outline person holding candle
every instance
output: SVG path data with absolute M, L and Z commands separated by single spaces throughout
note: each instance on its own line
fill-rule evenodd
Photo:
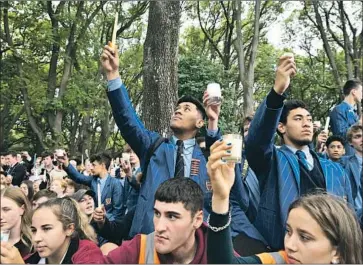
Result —
M 62 164 L 64 169 L 67 173 L 69 178 L 70 178 L 77 183 L 85 185 L 89 187 L 97 196 L 96 207 L 101 207 L 103 204 L 106 210 L 107 216 L 111 221 L 119 218 L 124 215 L 122 202 L 123 192 L 121 183 L 117 179 L 110 176 L 108 172 L 110 165 L 111 161 L 111 157 L 106 153 L 102 153 L 91 156 L 90 161 L 93 165 L 92 170 L 93 176 L 86 176 L 80 173 L 69 163 L 69 159 L 66 153 L 62 156 L 58 156 L 57 159 Z
M 354 155 L 354 150 L 349 144 L 346 140 L 346 135 L 349 128 L 354 124 L 358 122 L 360 117 L 358 117 L 363 115 L 357 111 L 360 103 L 361 105 L 362 97 L 362 81 L 352 79 L 347 81 L 344 85 L 342 90 L 344 95 L 344 100 L 331 111 L 330 116 L 330 120 L 331 128 L 333 135 L 338 135 L 342 137 L 346 142 L 345 148 L 346 152 L 346 155 Z
M 279 61 L 279 65 L 276 72 L 275 84 L 263 102 L 259 106 L 251 123 L 245 146 L 248 163 L 255 173 L 259 181 L 261 196 L 257 216 L 254 224 L 273 250 L 279 250 L 283 248 L 283 239 L 289 206 L 294 200 L 303 195 L 319 191 L 326 191 L 344 199 L 353 205 L 350 182 L 341 166 L 337 163 L 318 157 L 314 151 L 308 148 L 313 138 L 313 126 L 312 117 L 304 102 L 297 100 L 285 101 L 285 92 L 289 86 L 291 77 L 296 74 L 296 67 L 293 56 L 282 56 Z M 285 143 L 281 148 L 276 148 L 273 143 L 276 130 Z
M 135 152 L 140 159 L 143 173 L 140 195 L 137 203 L 134 221 L 131 229 L 130 236 L 133 236 L 139 233 L 149 233 L 153 231 L 153 197 L 159 185 L 168 179 L 174 177 L 187 177 L 197 182 L 204 191 L 205 199 L 204 209 L 207 213 L 210 208 L 211 189 L 209 179 L 206 173 L 206 160 L 200 148 L 196 143 L 195 137 L 197 133 L 204 125 L 204 119 L 208 116 L 209 120 L 208 125 L 208 129 L 218 129 L 215 125 L 217 124 L 220 110 L 220 105 L 214 109 L 210 108 L 206 111 L 201 103 L 196 99 L 190 96 L 181 97 L 178 101 L 170 122 L 170 127 L 174 134 L 168 139 L 164 139 L 157 133 L 146 129 L 137 116 L 127 93 L 126 87 L 122 82 L 119 73 L 119 60 L 117 47 L 113 45 L 106 45 L 101 56 L 102 67 L 106 74 L 108 81 L 108 90 L 107 94 L 111 105 L 116 123 L 121 132 L 122 136 Z M 150 150 L 154 155 L 148 157 Z M 159 143 L 155 151 L 155 143 Z M 219 139 L 218 134 L 215 139 Z
M 208 219 L 209 223 L 207 244 L 208 264 L 317 264 L 339 264 L 361 264 L 363 260 L 362 233 L 354 211 L 347 206 L 345 200 L 326 194 L 313 194 L 300 197 L 289 206 L 284 237 L 284 247 L 275 252 L 261 253 L 249 256 L 236 257 L 233 252 L 230 231 L 230 223 L 231 215 L 229 207 L 229 194 L 236 177 L 233 167 L 233 163 L 225 163 L 220 159 L 229 147 L 220 142 L 216 142 L 211 148 L 211 155 L 207 165 L 213 188 L 212 211 Z

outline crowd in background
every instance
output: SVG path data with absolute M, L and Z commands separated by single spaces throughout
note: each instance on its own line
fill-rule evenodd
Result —
M 362 131 L 362 115 L 359 107 L 362 100 L 362 82 L 350 79 L 342 89 L 345 99 L 330 112 L 330 127 L 324 128 L 314 121 L 305 103 L 297 99 L 287 100 L 286 92 L 291 78 L 297 73 L 293 56 L 281 56 L 274 86 L 254 114 L 242 119 L 240 131 L 244 143 L 240 161 L 229 161 L 234 143 L 225 138 L 218 126 L 221 104 L 208 105 L 209 94 L 205 92 L 202 103 L 190 95 L 179 99 L 170 122 L 173 135 L 167 139 L 146 129 L 138 118 L 119 75 L 117 50 L 106 46 L 101 57 L 102 66 L 108 80 L 107 93 L 116 123 L 127 144 L 121 152 L 113 157 L 105 151 L 85 158 L 70 158 L 64 148 L 31 155 L 26 151 L 1 153 L 1 263 L 52 263 L 56 264 L 87 263 L 341 263 L 362 263 L 362 180 L 362 156 L 363 152 Z M 207 127 L 204 137 L 195 138 L 202 126 Z M 280 139 L 276 145 L 276 132 Z

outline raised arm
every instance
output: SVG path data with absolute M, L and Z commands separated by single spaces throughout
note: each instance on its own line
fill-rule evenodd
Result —
M 276 72 L 275 84 L 273 88 L 258 108 L 251 123 L 245 145 L 246 155 L 249 164 L 256 174 L 260 182 L 260 184 L 264 182 L 268 172 L 270 172 L 271 160 L 274 149 L 274 138 L 275 134 L 283 107 L 283 102 L 285 98 L 284 93 L 287 89 L 290 83 L 290 77 L 296 74 L 296 67 L 293 58 L 288 56 L 282 56 L 280 59 L 278 68 Z
M 234 163 L 227 163 L 221 158 L 230 155 L 227 151 L 232 147 L 227 142 L 221 141 L 216 141 L 211 147 L 211 155 L 207 164 L 207 169 L 212 185 L 213 192 L 212 201 L 212 211 L 208 219 L 209 223 L 207 242 L 207 253 L 208 263 L 217 264 L 253 263 L 259 263 L 259 259 L 255 256 L 244 258 L 237 258 L 233 250 L 233 246 L 230 231 L 231 213 L 229 209 L 229 195 L 235 179 Z
M 71 179 L 77 183 L 89 186 L 90 188 L 93 177 L 91 176 L 86 176 L 80 173 L 69 163 L 69 159 L 66 153 L 65 155 L 61 158 L 57 157 L 57 160 L 61 163 L 63 164 L 63 168 Z
M 120 130 L 122 136 L 135 152 L 143 163 L 146 153 L 151 144 L 159 137 L 155 132 L 151 132 L 146 129 L 138 117 L 128 95 L 126 88 L 120 79 L 119 70 L 119 63 L 118 50 L 106 45 L 101 56 L 101 63 L 106 75 L 108 82 L 108 92 L 107 94 L 117 126 Z

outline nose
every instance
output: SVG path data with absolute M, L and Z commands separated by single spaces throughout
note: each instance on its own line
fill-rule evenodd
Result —
M 161 218 L 156 218 L 155 222 L 154 220 L 155 231 L 159 234 L 166 230 L 166 220 L 164 218 L 160 217 Z
M 285 237 L 285 241 L 284 243 L 285 245 L 285 249 L 289 252 L 296 252 L 297 250 L 297 240 L 295 236 L 292 234 L 290 237 L 287 233 Z
M 34 232 L 32 236 L 33 241 L 36 243 L 38 243 L 42 241 L 42 238 L 39 232 Z

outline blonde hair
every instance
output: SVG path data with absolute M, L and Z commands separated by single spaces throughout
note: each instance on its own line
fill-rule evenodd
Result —
M 289 212 L 293 209 L 298 208 L 302 208 L 307 211 L 310 215 L 320 226 L 322 230 L 332 245 L 337 248 L 337 252 L 339 256 L 339 263 L 354 264 L 359 264 L 363 263 L 363 243 L 362 232 L 359 223 L 353 210 L 347 206 L 346 202 L 340 198 L 325 194 L 313 194 L 311 195 L 301 197 L 290 205 Z
M 6 187 L 0 191 L 0 197 L 3 198 L 7 198 L 15 202 L 18 206 L 19 207 L 24 207 L 24 212 L 22 216 L 21 217 L 21 228 L 20 226 L 21 234 L 21 240 L 25 245 L 26 246 L 31 249 L 32 247 L 32 235 L 30 227 L 31 227 L 31 211 L 32 209 L 29 201 L 27 197 L 19 187 Z
M 65 197 L 63 198 L 54 198 L 47 201 L 43 203 L 35 210 L 33 214 L 41 209 L 46 208 L 51 209 L 54 214 L 57 218 L 63 225 L 63 230 L 67 229 L 70 224 L 74 224 L 75 229 L 73 235 L 72 233 L 72 238 L 86 239 L 97 243 L 97 237 L 95 232 L 92 226 L 88 222 L 88 220 L 85 214 L 81 212 L 80 208 L 77 202 L 73 199 L 69 197 Z
M 61 187 L 62 188 L 64 193 L 66 192 L 67 185 L 68 185 L 67 181 L 61 178 L 57 178 L 53 179 L 53 180 L 51 184 L 54 182 L 59 182 Z

